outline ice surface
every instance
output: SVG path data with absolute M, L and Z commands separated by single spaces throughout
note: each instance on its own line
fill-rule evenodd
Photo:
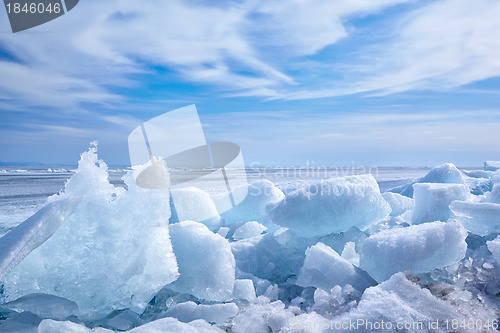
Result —
M 76 303 L 67 299 L 47 294 L 41 294 L 37 293 L 24 296 L 16 300 L 7 303 L 1 304 L 1 307 L 8 308 L 17 312 L 28 311 L 42 318 L 49 318 L 61 320 L 78 313 L 79 309 Z
M 250 238 L 258 236 L 268 228 L 265 226 L 255 221 L 249 221 L 251 222 L 247 222 L 241 226 L 237 229 L 236 230 L 233 235 L 233 239 L 237 240 L 246 238 Z
M 67 182 L 64 194 L 54 197 L 53 201 L 84 197 L 76 209 L 47 241 L 30 253 L 22 262 L 18 264 L 4 280 L 5 294 L 10 300 L 32 293 L 46 293 L 66 298 L 78 303 L 82 316 L 90 316 L 118 308 L 137 307 L 141 308 L 145 307 L 154 294 L 166 284 L 175 280 L 178 275 L 176 261 L 172 250 L 167 226 L 170 215 L 168 191 L 155 191 L 138 188 L 130 175 L 127 180 L 128 190 L 113 187 L 108 181 L 106 164 L 98 160 L 95 147 L 82 155 L 77 172 Z
M 222 214 L 225 221 L 226 225 L 241 221 L 245 222 L 248 221 L 256 221 L 265 224 L 266 220 L 266 209 L 267 205 L 280 201 L 284 198 L 283 192 L 279 189 L 269 180 L 260 180 L 252 182 L 248 185 L 243 185 L 235 188 L 233 192 L 248 191 L 248 194 L 242 202 L 232 209 Z
M 272 222 L 292 230 L 299 235 L 307 237 L 327 235 L 333 233 L 345 232 L 354 226 L 362 230 L 384 218 L 390 213 L 390 207 L 380 194 L 378 185 L 372 175 L 353 176 L 334 178 L 315 183 L 287 194 L 284 199 L 271 208 L 268 214 Z
M 454 201 L 450 206 L 450 208 L 458 217 L 458 221 L 473 233 L 481 236 L 485 236 L 494 232 L 500 232 L 500 204 L 490 203 L 482 203 L 458 201 Z
M 404 213 L 409 210 L 413 209 L 414 204 L 412 199 L 397 193 L 386 192 L 382 194 L 382 195 L 385 200 L 390 204 L 391 210 L 390 216 L 398 216 Z
M 338 317 L 331 323 L 332 331 L 340 331 L 335 329 L 336 325 L 344 323 L 355 322 L 357 326 L 351 331 L 368 332 L 392 332 L 397 331 L 420 332 L 451 332 L 444 326 L 446 320 L 450 321 L 460 318 L 453 307 L 448 303 L 433 296 L 429 290 L 423 289 L 408 280 L 403 273 L 398 273 L 379 285 L 366 289 L 357 307 L 344 315 Z M 439 325 L 434 329 L 429 329 L 429 323 L 437 321 Z M 411 326 L 415 323 L 421 323 L 422 326 Z M 397 327 L 398 324 L 403 325 L 398 331 Z M 381 323 L 385 323 L 384 328 L 380 328 Z M 405 328 L 405 323 L 410 325 Z M 378 324 L 379 329 L 374 328 Z M 389 323 L 394 326 L 390 327 Z
M 495 171 L 499 169 L 500 169 L 500 161 L 485 161 L 484 164 L 484 170 L 487 171 Z
M 222 324 L 238 314 L 238 306 L 234 303 L 212 304 L 214 305 L 197 304 L 191 301 L 173 305 L 164 313 L 162 315 L 176 318 L 182 322 L 190 322 L 194 320 L 201 319 L 211 323 Z
M 81 197 L 75 197 L 64 199 L 47 205 L 40 210 L 34 215 L 22 223 L 0 239 L 0 281 L 4 279 L 6 275 L 30 253 L 52 236 L 52 235 L 61 225 L 64 221 L 75 209 L 81 201 Z
M 228 301 L 232 299 L 235 276 L 235 260 L 229 242 L 221 236 L 212 232 L 203 224 L 191 221 L 185 221 L 169 225 L 172 243 L 179 267 L 180 277 L 170 286 L 176 291 L 192 295 L 198 298 L 213 301 Z
M 367 273 L 354 266 L 349 262 L 343 258 L 335 251 L 322 243 L 319 243 L 306 250 L 306 257 L 297 280 L 296 284 L 303 287 L 313 287 L 320 288 L 324 290 L 329 290 L 337 285 L 342 287 L 349 284 L 358 290 L 363 291 L 368 287 L 375 285 L 376 283 Z
M 452 163 L 446 163 L 435 167 L 431 170 L 424 176 L 419 178 L 415 181 L 405 185 L 400 186 L 390 190 L 390 192 L 398 193 L 405 196 L 409 197 L 413 197 L 413 184 L 418 183 L 441 183 L 466 184 L 465 180 L 460 170 L 456 168 Z
M 411 220 L 411 224 L 417 224 L 436 221 L 446 221 L 456 215 L 450 210 L 449 205 L 456 200 L 467 200 L 470 195 L 468 188 L 466 186 L 459 184 L 422 183 L 413 184 L 414 190 L 414 202 L 415 206 L 412 213 Z
M 234 298 L 239 299 L 250 301 L 255 300 L 256 296 L 254 285 L 252 280 L 248 279 L 237 279 L 239 280 L 235 280 L 234 289 Z
M 416 274 L 428 272 L 433 269 L 444 267 L 458 262 L 464 258 L 467 247 L 465 240 L 468 232 L 458 223 L 450 222 L 431 222 L 409 227 L 386 230 L 380 232 L 367 238 L 362 245 L 360 260 L 360 266 L 379 282 L 386 280 L 395 273 L 409 270 Z
M 186 188 L 171 190 L 172 197 L 175 202 L 175 208 L 178 221 L 174 222 L 189 220 L 205 224 L 209 229 L 214 230 L 222 226 L 223 222 L 217 211 L 217 209 L 212 199 L 209 194 L 198 188 L 192 187 L 188 187 Z

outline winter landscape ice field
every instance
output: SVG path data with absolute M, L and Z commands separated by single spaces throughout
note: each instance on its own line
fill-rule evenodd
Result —
M 168 190 L 149 190 L 136 186 L 131 170 L 109 167 L 98 158 L 96 146 L 82 154 L 77 168 L 3 168 L 0 174 L 3 237 L 0 243 L 1 310 L 0 327 L 2 332 L 323 332 L 331 331 L 390 332 L 492 332 L 498 329 L 500 273 L 500 174 L 495 163 L 485 164 L 485 168 L 457 168 L 452 163 L 429 168 L 254 168 L 248 170 L 248 196 L 241 204 L 209 221 L 197 220 L 198 212 L 216 209 L 213 200 L 223 188 L 213 186 L 211 196 L 196 188 L 183 189 L 182 206 L 192 207 L 192 219 L 173 222 Z

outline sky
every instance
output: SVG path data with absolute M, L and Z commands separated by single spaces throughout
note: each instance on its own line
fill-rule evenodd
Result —
M 232 1 L 182 0 L 82 0 L 72 11 L 52 21 L 29 30 L 12 34 L 5 10 L 0 9 L 0 161 L 69 165 L 74 165 L 91 141 L 98 140 L 100 157 L 110 165 L 130 165 L 127 138 L 131 131 L 145 121 L 174 109 L 195 103 L 208 141 L 229 141 L 240 145 L 246 165 L 389 166 L 431 166 L 450 161 L 459 166 L 481 166 L 484 160 L 500 160 L 500 13 L 500 2 L 496 0 L 437 0 L 433 1 L 399 0 L 239 0 Z

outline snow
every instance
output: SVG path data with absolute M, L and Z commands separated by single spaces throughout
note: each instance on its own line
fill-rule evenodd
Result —
M 165 316 L 178 318 L 177 319 L 182 322 L 190 322 L 194 320 L 201 319 L 211 323 L 223 324 L 238 314 L 238 306 L 234 303 L 212 304 L 214 305 L 197 304 L 190 301 L 185 303 L 176 304 L 169 308 L 163 315 Z
M 174 318 L 163 318 L 148 323 L 128 331 L 125 333 L 222 333 L 223 331 L 202 320 L 198 320 L 187 323 L 183 323 Z M 113 331 L 101 328 L 90 329 L 82 325 L 68 321 L 56 321 L 49 319 L 45 319 L 40 324 L 38 328 L 38 333 L 102 333 L 113 332 Z
M 349 284 L 359 291 L 363 291 L 367 288 L 377 283 L 365 272 L 354 266 L 329 247 L 322 243 L 319 243 L 306 250 L 306 257 L 297 280 L 296 284 L 303 287 L 313 287 L 320 288 L 324 290 L 329 290 L 337 285 L 342 287 Z
M 169 225 L 172 243 L 179 267 L 180 276 L 175 282 L 170 285 L 177 292 L 189 294 L 201 299 L 212 301 L 228 301 L 232 299 L 235 276 L 235 260 L 229 242 L 221 236 L 212 232 L 203 224 L 191 221 L 185 221 Z
M 72 315 L 76 315 L 79 310 L 78 306 L 75 302 L 59 297 L 53 295 L 36 293 L 38 294 L 31 294 L 23 296 L 16 300 L 2 304 L 2 307 L 10 309 L 19 312 L 28 311 L 36 315 L 41 318 L 50 318 L 62 320 Z
M 465 185 L 466 183 L 463 175 L 459 169 L 451 163 L 446 163 L 435 167 L 428 172 L 425 176 L 419 178 L 415 181 L 405 185 L 400 186 L 396 188 L 390 190 L 390 192 L 398 193 L 405 196 L 409 197 L 413 197 L 413 185 L 417 183 L 446 183 L 461 184 Z
M 163 318 L 145 324 L 139 327 L 138 327 L 126 332 L 129 333 L 223 333 L 223 331 L 211 325 L 203 320 L 197 320 L 187 323 L 183 323 L 174 318 Z
M 404 274 L 398 273 L 379 285 L 366 289 L 357 307 L 337 318 L 330 324 L 333 332 L 339 324 L 352 322 L 356 323 L 352 331 L 376 331 L 389 332 L 398 330 L 396 325 L 403 325 L 398 331 L 406 331 L 404 325 L 409 324 L 406 328 L 408 332 L 449 332 L 444 325 L 446 320 L 450 321 L 460 318 L 450 304 L 433 296 L 428 290 L 421 288 L 407 279 Z M 429 328 L 429 324 L 438 321 L 438 325 L 435 330 Z M 378 329 L 373 325 L 378 325 Z
M 171 246 L 167 224 L 170 216 L 168 191 L 152 191 L 138 188 L 130 175 L 126 182 L 129 189 L 116 188 L 108 181 L 106 164 L 97 158 L 96 148 L 92 148 L 82 155 L 77 172 L 69 179 L 62 194 L 55 196 L 51 199 L 57 205 L 60 199 L 61 209 L 53 211 L 50 207 L 44 212 L 56 216 L 64 216 L 73 205 L 66 206 L 62 201 L 73 202 L 74 198 L 84 197 L 73 212 L 47 241 L 34 250 L 8 274 L 2 282 L 9 301 L 31 293 L 46 293 L 66 298 L 76 302 L 80 308 L 81 316 L 91 316 L 118 308 L 136 307 L 144 308 L 156 292 L 178 277 L 176 260 Z M 51 221 L 50 217 L 45 217 L 46 221 Z
M 437 221 L 446 221 L 455 216 L 453 212 L 450 210 L 449 205 L 456 200 L 467 200 L 470 195 L 468 188 L 466 186 L 459 184 L 422 183 L 413 184 L 414 190 L 414 200 L 415 206 L 411 218 L 411 223 L 414 224 Z
M 465 201 L 455 201 L 450 205 L 450 209 L 458 216 L 458 221 L 463 225 L 471 232 L 481 236 L 485 236 L 494 232 L 500 232 L 500 204 L 490 203 L 464 202 Z
M 251 333 L 274 332 L 280 332 L 281 329 L 287 326 L 289 322 L 294 316 L 292 309 L 285 309 L 285 304 L 281 301 L 270 301 L 266 296 L 261 296 L 253 303 L 238 314 L 233 320 L 232 332 L 237 333 Z
M 397 193 L 386 192 L 382 194 L 382 195 L 385 200 L 389 203 L 391 210 L 390 216 L 398 216 L 404 213 L 409 210 L 413 209 L 414 204 L 412 199 Z
M 484 170 L 487 171 L 495 171 L 499 169 L 500 169 L 500 161 L 485 161 L 484 164 Z
M 237 229 L 236 230 L 233 235 L 233 239 L 237 240 L 241 239 L 250 238 L 258 236 L 268 228 L 265 226 L 255 221 L 249 221 L 251 222 L 247 222 L 241 226 Z
M 264 224 L 266 223 L 266 207 L 271 204 L 279 201 L 283 199 L 284 195 L 282 191 L 276 187 L 273 183 L 268 180 L 259 180 L 253 182 L 248 185 L 242 185 L 234 189 L 233 192 L 248 192 L 247 196 L 242 202 L 232 209 L 222 214 L 225 221 L 226 225 L 242 221 L 257 221 Z
M 188 187 L 186 188 L 176 189 L 171 191 L 171 195 L 174 202 L 178 221 L 174 222 L 189 220 L 205 224 L 209 229 L 214 230 L 222 226 L 223 222 L 217 211 L 217 209 L 212 199 L 209 194 L 198 188 L 192 187 Z
M 378 185 L 372 175 L 353 176 L 334 178 L 311 184 L 286 195 L 284 199 L 270 208 L 268 215 L 273 223 L 286 227 L 304 237 L 320 236 L 347 231 L 354 226 L 362 230 L 381 220 L 390 213 L 390 207 L 381 195 Z
M 395 273 L 409 270 L 415 274 L 428 272 L 434 269 L 445 267 L 458 262 L 464 258 L 467 247 L 465 240 L 467 236 L 466 230 L 458 223 L 451 222 L 447 223 L 438 221 L 402 228 L 385 230 L 369 237 L 363 242 L 360 257 L 360 267 L 368 272 L 377 282 L 382 282 Z

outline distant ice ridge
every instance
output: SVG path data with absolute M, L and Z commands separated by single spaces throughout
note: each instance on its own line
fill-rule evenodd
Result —
M 460 170 L 456 168 L 452 163 L 446 163 L 441 165 L 434 167 L 429 173 L 413 182 L 405 185 L 400 186 L 390 190 L 390 192 L 398 193 L 405 196 L 409 197 L 413 197 L 413 185 L 416 183 L 441 183 L 466 184 L 464 177 Z
M 500 169 L 500 161 L 485 161 L 484 164 L 484 170 L 487 171 L 495 171 L 499 169 Z
M 269 208 L 268 216 L 273 223 L 286 227 L 300 235 L 306 237 L 319 236 L 348 231 L 352 226 L 362 230 L 386 217 L 391 211 L 389 204 L 382 197 L 377 183 L 372 175 L 353 176 L 334 178 L 311 184 L 288 194 L 280 201 L 273 206 Z
M 67 182 L 64 192 L 51 198 L 52 203 L 74 197 L 83 197 L 81 202 L 72 214 L 68 217 L 51 238 L 27 256 L 3 281 L 5 293 L 11 300 L 30 293 L 42 293 L 52 294 L 73 300 L 78 304 L 82 315 L 91 316 L 115 309 L 131 307 L 144 308 L 154 294 L 166 284 L 176 280 L 178 276 L 177 264 L 171 245 L 167 226 L 170 215 L 168 191 L 148 191 L 137 187 L 130 174 L 125 179 L 128 189 L 116 188 L 108 182 L 107 167 L 105 163 L 98 160 L 95 146 L 82 154 L 77 172 Z

